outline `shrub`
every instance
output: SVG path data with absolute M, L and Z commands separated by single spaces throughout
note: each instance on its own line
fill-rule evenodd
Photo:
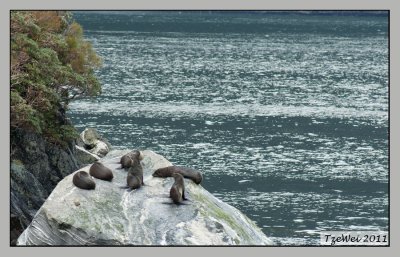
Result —
M 73 21 L 71 13 L 63 11 L 12 11 L 10 21 L 11 36 L 11 50 L 10 57 L 11 61 L 10 94 L 11 129 L 20 128 L 31 130 L 44 135 L 48 140 L 64 146 L 68 141 L 77 136 L 75 128 L 66 121 L 65 114 L 69 101 L 77 96 L 87 95 L 92 96 L 101 93 L 101 86 L 94 74 L 94 69 L 100 67 L 101 61 L 88 41 L 84 40 L 82 27 L 77 23 Z

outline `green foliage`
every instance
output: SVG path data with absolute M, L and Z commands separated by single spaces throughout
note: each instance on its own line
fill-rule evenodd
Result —
M 53 142 L 63 145 L 71 139 L 77 136 L 75 129 L 67 122 L 64 114 L 70 100 L 76 96 L 87 95 L 95 95 L 101 93 L 101 87 L 93 71 L 101 65 L 101 60 L 94 51 L 90 43 L 84 40 L 82 27 L 72 20 L 70 12 L 58 11 L 12 11 L 10 21 L 11 35 L 11 75 L 10 84 L 11 129 L 20 128 L 28 129 L 41 133 Z

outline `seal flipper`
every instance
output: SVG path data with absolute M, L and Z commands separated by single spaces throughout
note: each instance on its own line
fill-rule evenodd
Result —
M 133 189 L 128 186 L 119 186 L 120 189 L 127 189 L 128 192 L 131 192 L 132 190 Z
M 183 200 L 188 200 L 185 196 L 185 191 L 183 188 L 182 197 Z
M 193 202 L 185 196 L 185 190 L 183 190 L 182 195 L 182 200 L 187 201 Z
M 116 168 L 117 169 L 125 169 L 122 165 L 121 166 Z

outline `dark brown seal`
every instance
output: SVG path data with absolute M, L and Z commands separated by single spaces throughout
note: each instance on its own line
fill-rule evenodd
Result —
M 122 169 L 130 168 L 132 164 L 132 160 L 127 154 L 123 156 L 122 155 L 120 162 L 121 166 L 121 170 Z
M 203 178 L 201 172 L 198 171 L 187 167 L 177 166 L 171 166 L 167 167 L 158 169 L 153 173 L 153 177 L 172 177 L 172 173 L 177 173 L 181 174 L 184 178 L 186 178 L 190 179 L 197 184 L 200 184 Z
M 173 173 L 172 176 L 175 180 L 175 181 L 170 190 L 170 197 L 173 201 L 175 204 L 179 204 L 184 200 L 186 200 L 185 195 L 185 191 L 184 180 L 182 175 L 178 173 Z
M 135 189 L 140 188 L 143 184 L 144 186 L 143 177 L 143 169 L 140 163 L 139 156 L 138 157 L 132 160 L 132 166 L 129 168 L 127 178 L 127 184 L 130 189 Z
M 128 173 L 127 178 L 127 184 L 128 188 L 132 190 L 132 189 L 136 189 L 140 188 L 143 182 L 140 178 L 140 177 L 135 175 L 131 173 Z
M 79 171 L 73 175 L 73 184 L 77 187 L 83 189 L 90 190 L 95 189 L 95 185 L 96 187 L 94 180 L 90 177 L 88 173 L 84 171 Z
M 142 160 L 143 159 L 143 155 L 140 151 L 136 150 L 135 150 L 128 153 L 121 157 L 120 161 L 121 165 L 121 168 L 126 169 L 126 168 L 130 168 L 133 164 L 133 160 L 136 159 Z
M 96 178 L 103 180 L 110 181 L 113 179 L 113 175 L 112 171 L 101 163 L 97 161 L 93 163 L 89 170 L 90 175 Z

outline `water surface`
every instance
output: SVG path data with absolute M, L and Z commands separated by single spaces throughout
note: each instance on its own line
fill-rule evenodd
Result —
M 273 13 L 157 12 L 131 12 L 117 13 L 77 12 L 74 17 L 83 25 L 86 37 L 103 58 L 104 64 L 97 74 L 103 85 L 103 93 L 100 97 L 78 99 L 70 104 L 69 116 L 79 130 L 94 126 L 118 149 L 150 149 L 164 156 L 175 164 L 193 167 L 202 171 L 204 175 L 203 186 L 222 200 L 236 207 L 257 223 L 262 230 L 278 244 L 319 244 L 319 232 L 326 230 L 388 230 L 388 25 L 386 15 L 309 15 Z

